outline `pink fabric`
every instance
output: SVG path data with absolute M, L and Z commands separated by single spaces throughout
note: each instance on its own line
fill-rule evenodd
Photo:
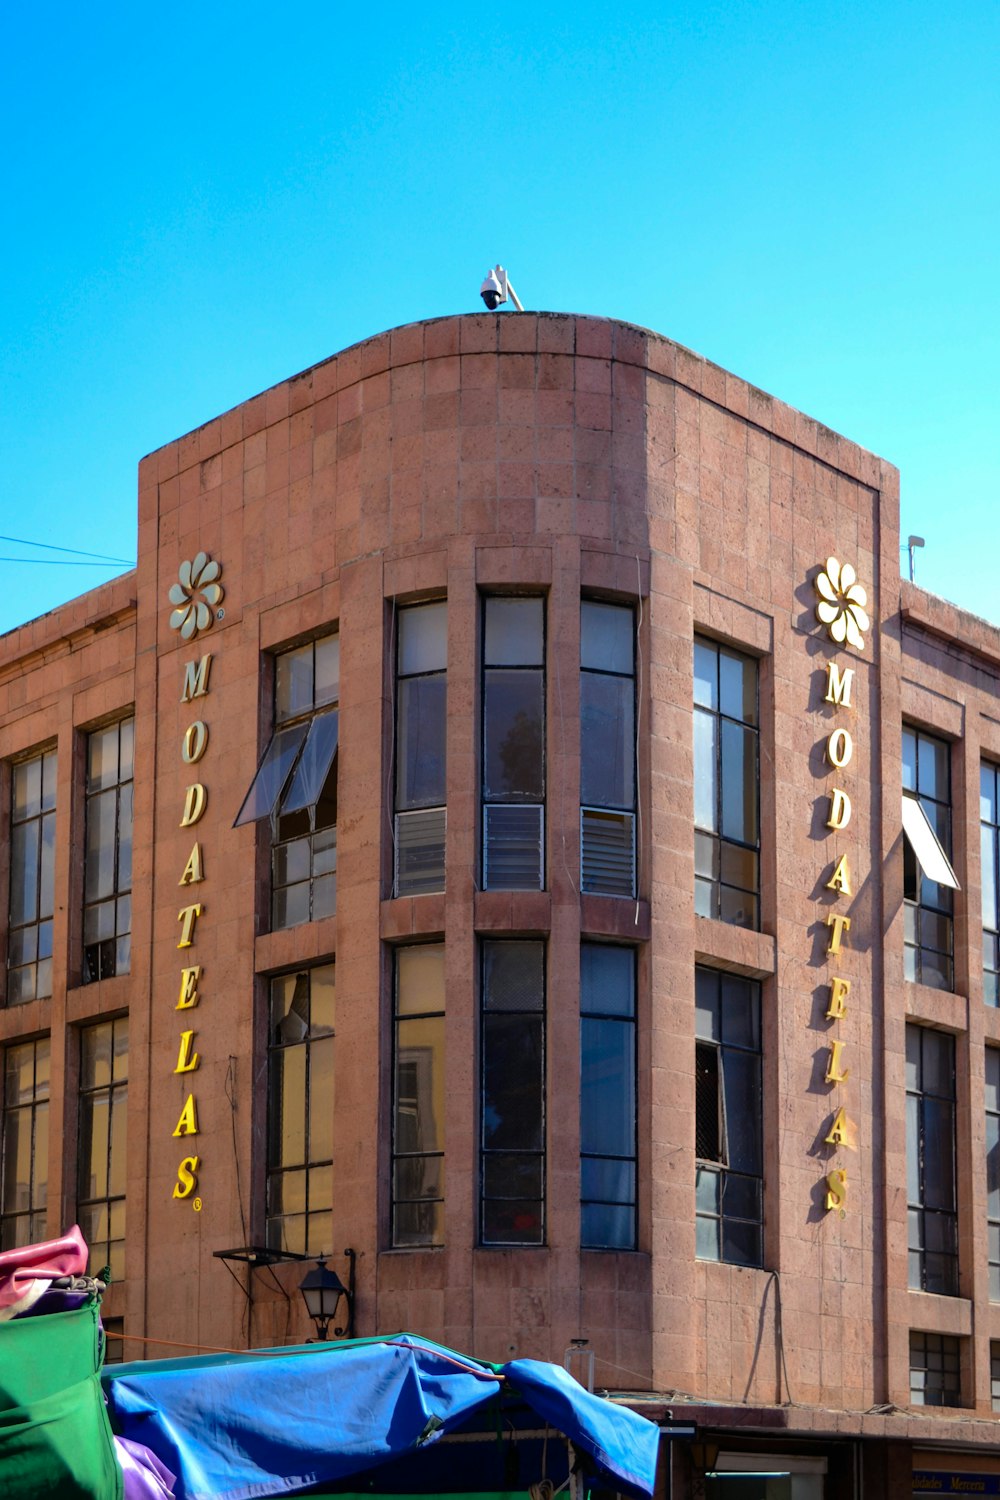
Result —
M 85 1274 L 88 1260 L 88 1249 L 78 1226 L 74 1225 L 64 1236 L 54 1240 L 0 1252 L 0 1316 L 8 1318 L 18 1311 L 31 1305 L 48 1287 L 50 1281 L 58 1277 Z

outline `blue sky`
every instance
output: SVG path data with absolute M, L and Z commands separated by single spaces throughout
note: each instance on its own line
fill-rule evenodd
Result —
M 610 315 L 652 327 L 726 366 L 900 465 L 904 529 L 926 536 L 917 581 L 1000 624 L 991 540 L 1000 504 L 1000 297 L 996 248 L 1000 239 L 1000 6 L 971 0 L 947 14 L 939 4 L 733 3 L 481 7 L 303 4 L 285 13 L 249 0 L 245 4 L 9 8 L 0 35 L 0 123 L 7 148 L 0 243 L 0 533 L 130 559 L 135 553 L 136 464 L 142 455 L 277 381 L 372 333 L 417 319 L 479 308 L 478 286 L 490 263 L 502 259 L 527 307 Z M 0 540 L 0 631 L 113 576 L 112 567 L 38 566 L 24 560 L 54 555 Z

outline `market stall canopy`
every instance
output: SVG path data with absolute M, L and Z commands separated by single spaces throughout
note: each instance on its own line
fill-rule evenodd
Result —
M 660 1432 L 654 1423 L 624 1407 L 589 1393 L 559 1366 L 524 1359 L 499 1366 L 479 1362 L 407 1333 L 388 1338 L 118 1366 L 107 1368 L 102 1376 L 114 1431 L 148 1447 L 175 1476 L 176 1500 L 235 1500 L 346 1488 L 356 1476 L 366 1493 L 447 1494 L 522 1491 L 547 1476 L 558 1484 L 568 1473 L 567 1438 L 597 1484 L 638 1497 L 652 1497 Z

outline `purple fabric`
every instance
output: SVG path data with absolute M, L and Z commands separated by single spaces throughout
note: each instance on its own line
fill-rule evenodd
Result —
M 176 1477 L 145 1445 L 129 1439 L 115 1436 L 114 1441 L 118 1461 L 124 1477 L 124 1500 L 175 1500 L 174 1486 Z
M 32 1317 L 75 1310 L 90 1299 L 91 1293 L 86 1290 L 54 1289 L 50 1288 L 31 1306 L 25 1311 L 14 1315 L 18 1317 Z

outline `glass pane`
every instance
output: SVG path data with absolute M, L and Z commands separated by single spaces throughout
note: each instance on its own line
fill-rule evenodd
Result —
M 917 738 L 914 731 L 904 728 L 902 735 L 902 784 L 904 789 L 915 792 L 917 788 Z
M 445 1006 L 445 951 L 442 943 L 399 948 L 396 953 L 397 975 L 396 1007 L 399 1015 L 443 1012 Z
M 114 891 L 117 791 L 113 788 L 89 799 L 87 804 L 86 837 L 85 900 L 92 901 L 112 895 Z
M 759 1050 L 759 992 L 755 983 L 725 973 L 720 979 L 722 996 L 722 1039 L 726 1045 Z
M 58 756 L 56 751 L 49 751 L 42 758 L 42 800 L 41 804 L 44 811 L 49 811 L 55 808 L 56 800 L 58 765 Z
M 581 1012 L 634 1016 L 634 959 L 632 950 L 604 944 L 584 943 L 581 947 Z
M 444 1022 L 441 1016 L 398 1020 L 396 1036 L 394 1147 L 395 1153 L 438 1151 L 444 1146 L 444 1075 L 443 1064 Z
M 696 639 L 694 643 L 694 703 L 713 710 L 718 710 L 718 653 L 716 648 L 703 641 Z
M 106 1197 L 108 1193 L 109 1101 L 108 1094 L 103 1092 L 89 1097 L 85 1102 L 84 1117 L 81 1123 L 81 1135 L 80 1188 L 81 1196 L 88 1198 Z
M 47 1202 L 47 1189 L 49 1122 L 49 1107 L 47 1103 L 36 1105 L 34 1124 L 34 1176 L 32 1198 L 32 1207 L 40 1209 L 45 1207 Z
M 334 1072 L 334 1038 L 329 1036 L 311 1043 L 309 1062 L 309 1136 L 308 1159 L 313 1162 L 331 1160 L 333 1153 Z
M 320 921 L 336 914 L 336 875 L 328 875 L 313 880 L 312 891 L 312 921 Z
M 757 788 L 756 735 L 754 731 L 725 720 L 721 722 L 721 760 L 722 796 L 721 833 L 726 837 L 750 844 L 757 843 Z
M 434 1199 L 442 1197 L 444 1180 L 444 1158 L 438 1155 L 415 1155 L 396 1158 L 394 1166 L 393 1197 L 395 1202 Z
M 443 1244 L 444 1232 L 444 1219 L 443 1204 L 439 1202 L 413 1203 L 398 1202 L 395 1207 L 393 1241 L 397 1247 Z
M 118 727 L 119 731 L 119 781 L 124 782 L 132 779 L 134 764 L 134 719 L 122 720 Z
M 757 670 L 755 661 L 720 648 L 719 655 L 719 707 L 723 714 L 748 724 L 757 724 Z
M 42 761 L 40 757 L 14 766 L 12 778 L 13 788 L 13 818 L 18 820 L 37 815 L 41 808 L 42 770 Z
M 543 1235 L 542 1206 L 539 1202 L 497 1199 L 483 1201 L 483 1239 L 486 1244 L 541 1244 Z
M 131 889 L 132 879 L 133 790 L 132 784 L 120 788 L 118 814 L 118 866 L 117 891 L 127 891 Z
M 696 875 L 708 880 L 719 879 L 719 869 L 717 865 L 717 857 L 719 850 L 719 841 L 711 834 L 695 832 L 695 869 Z
M 581 605 L 581 666 L 586 669 L 630 675 L 633 671 L 634 616 L 631 608 L 585 600 Z
M 41 862 L 39 908 L 39 917 L 50 918 L 54 910 L 54 870 L 55 814 L 46 814 L 41 821 Z
M 949 1103 L 925 1098 L 923 1102 L 923 1151 L 924 1155 L 923 1188 L 923 1203 L 925 1207 L 953 1211 L 955 1206 L 954 1155 L 954 1106 Z
M 985 1053 L 986 1110 L 993 1112 L 1000 1112 L 1000 1050 L 995 1047 L 987 1047 Z
M 724 1124 L 727 1148 L 726 1161 L 735 1170 L 758 1175 L 762 1169 L 760 1059 L 755 1055 L 722 1049 L 722 1070 L 724 1097 Z
M 985 825 L 981 825 L 981 856 L 982 922 L 985 927 L 995 930 L 1000 926 L 1000 915 L 997 910 L 996 871 L 996 852 L 997 828 Z
M 269 815 L 274 807 L 289 775 L 296 756 L 307 734 L 308 724 L 300 724 L 274 733 L 235 822 L 234 826 L 240 826 Z
M 30 1113 L 26 1110 L 9 1110 L 5 1113 L 3 1140 L 3 1187 L 2 1212 L 9 1213 L 24 1210 L 30 1206 Z
M 310 999 L 309 992 L 309 976 L 306 972 L 293 975 L 288 975 L 272 980 L 270 999 L 270 1045 L 294 1045 L 305 1040 L 309 1032 Z
M 398 694 L 396 808 L 402 810 L 423 806 L 439 806 L 446 802 L 446 725 L 447 683 L 443 676 L 400 681 Z
M 635 1150 L 635 1056 L 634 1029 L 631 1024 L 610 1020 L 584 1019 L 581 1024 L 581 1092 L 580 1115 L 581 1152 L 631 1157 Z
M 445 671 L 447 664 L 447 604 L 439 603 L 402 609 L 399 614 L 398 671 L 400 676 Z
M 486 941 L 483 945 L 484 967 L 484 981 L 483 1008 L 497 1011 L 514 1010 L 541 1011 L 544 1003 L 544 944 L 537 941 Z
M 305 1115 L 306 1111 L 306 1049 L 303 1045 L 272 1052 L 272 1106 L 274 1113 L 271 1166 L 291 1166 L 306 1163 Z
M 720 1002 L 720 981 L 717 973 L 699 968 L 696 972 L 696 1035 L 704 1040 L 717 1041 L 721 1039 Z
M 108 1022 L 84 1028 L 82 1033 L 81 1072 L 81 1088 L 96 1088 L 107 1087 L 112 1079 L 112 1057 L 113 1023 Z
M 485 684 L 483 793 L 484 797 L 540 799 L 544 798 L 544 681 L 542 673 L 530 671 L 513 672 L 489 671 Z
M 603 1157 L 584 1157 L 581 1162 L 581 1195 L 583 1199 L 626 1204 L 633 1204 L 635 1197 L 635 1163 L 631 1160 L 624 1161 Z
M 104 729 L 93 732 L 88 736 L 88 763 L 87 792 L 95 792 L 116 785 L 119 778 L 119 726 L 115 724 Z
M 335 634 L 315 641 L 314 664 L 315 679 L 314 688 L 314 700 L 317 707 L 338 701 L 339 697 L 340 647 L 339 635 Z
M 544 1068 L 543 1025 L 541 1017 L 530 1017 L 522 1014 L 510 1015 L 487 1012 L 483 1018 L 482 1048 L 483 1100 L 483 1145 L 494 1149 L 541 1150 L 544 1144 L 543 1113 Z
M 13 925 L 36 921 L 38 915 L 37 902 L 37 887 L 39 867 L 40 822 L 34 819 L 25 823 L 14 825 L 11 830 L 10 919 Z
M 918 778 L 918 789 L 921 795 L 946 803 L 950 800 L 949 761 L 949 748 L 947 744 L 920 734 L 917 743 Z
M 980 816 L 982 820 L 993 824 L 997 824 L 996 769 L 993 765 L 982 763 L 980 770 Z
M 319 798 L 337 751 L 339 715 L 335 711 L 316 716 L 309 727 L 309 732 L 288 791 L 281 805 L 283 815 L 313 806 Z
M 906 1104 L 907 1174 L 907 1202 L 912 1205 L 920 1204 L 921 1198 L 920 1147 L 920 1100 L 911 1094 L 907 1097 Z
M 111 1146 L 109 1176 L 109 1190 L 112 1195 L 124 1195 L 126 1191 L 127 1175 L 126 1146 L 127 1088 L 122 1086 L 114 1091 L 112 1111 L 111 1134 Z
M 696 1221 L 696 1258 L 705 1260 L 716 1261 L 720 1260 L 720 1233 L 721 1225 L 719 1220 L 699 1217 Z
M 720 847 L 720 877 L 723 883 L 745 891 L 756 892 L 758 883 L 757 855 L 755 851 L 722 840 Z
M 608 1204 L 587 1202 L 581 1205 L 581 1244 L 587 1248 L 632 1249 L 635 1244 L 635 1210 L 630 1206 L 616 1206 Z
M 280 654 L 276 661 L 275 689 L 276 719 L 279 723 L 286 719 L 311 710 L 314 706 L 313 685 L 313 645 L 310 643 L 295 650 Z
M 714 832 L 718 830 L 717 749 L 718 720 L 714 715 L 696 710 L 693 716 L 694 732 L 694 773 L 695 823 L 697 827 Z
M 922 1048 L 922 1087 L 925 1093 L 940 1095 L 953 1100 L 955 1089 L 955 1060 L 954 1039 L 950 1034 L 926 1028 L 921 1030 Z
M 314 968 L 310 972 L 310 1034 L 314 1037 L 327 1035 L 333 1033 L 335 1021 L 335 967 L 332 963 Z
M 722 1258 L 729 1264 L 756 1266 L 761 1264 L 761 1234 L 759 1225 L 728 1219 L 722 1219 Z
M 580 686 L 581 760 L 581 801 L 589 805 L 631 808 L 634 804 L 635 731 L 634 726 L 634 686 L 631 678 L 617 678 L 584 672 Z
M 485 631 L 484 666 L 542 666 L 544 658 L 544 601 L 540 598 L 513 598 L 491 597 L 485 600 Z

